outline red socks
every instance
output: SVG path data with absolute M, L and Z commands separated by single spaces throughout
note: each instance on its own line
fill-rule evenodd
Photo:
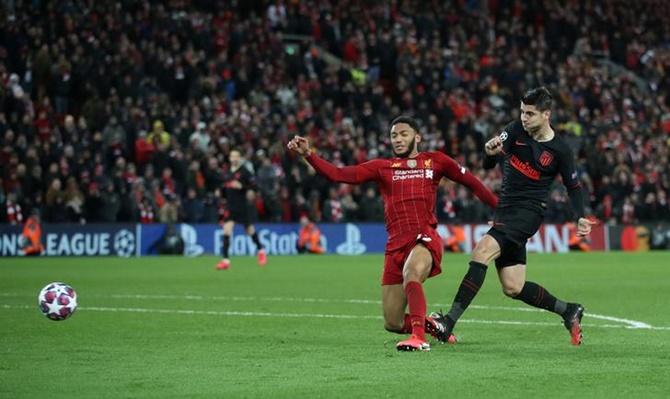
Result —
M 423 289 L 421 283 L 414 281 L 410 281 L 405 285 L 404 289 L 407 298 L 409 311 L 409 320 L 411 323 L 411 330 L 412 334 L 417 336 L 420 340 L 425 340 L 425 325 L 426 305 L 426 301 Z M 405 320 L 405 327 L 409 327 L 407 325 L 408 318 L 406 315 Z

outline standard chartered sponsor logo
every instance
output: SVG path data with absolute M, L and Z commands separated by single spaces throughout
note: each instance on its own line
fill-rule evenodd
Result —
M 434 171 L 431 169 L 418 169 L 414 170 L 395 170 L 392 177 L 392 181 L 396 181 L 421 178 L 432 179 L 434 175 Z

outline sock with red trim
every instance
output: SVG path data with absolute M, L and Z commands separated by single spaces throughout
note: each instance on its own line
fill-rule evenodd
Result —
M 447 329 L 451 333 L 455 324 L 470 304 L 478 292 L 484 282 L 487 270 L 487 266 L 482 263 L 474 261 L 469 261 L 469 268 L 462 281 L 456 294 L 445 320 Z
M 425 341 L 425 325 L 426 305 L 426 301 L 422 285 L 416 281 L 409 281 L 404 288 L 407 299 L 411 324 L 411 330 L 412 334 Z
M 526 281 L 520 293 L 512 298 L 521 301 L 531 306 L 547 310 L 561 315 L 566 311 L 567 305 L 566 303 L 560 300 L 555 297 L 541 286 L 533 282 Z

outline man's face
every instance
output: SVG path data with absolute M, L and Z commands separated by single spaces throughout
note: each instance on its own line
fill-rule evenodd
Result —
M 544 111 L 540 111 L 535 105 L 527 105 L 521 102 L 520 110 L 521 116 L 521 121 L 523 126 L 526 131 L 530 132 L 534 132 L 538 130 L 543 126 L 549 122 L 550 114 L 551 112 L 548 110 Z
M 234 150 L 230 152 L 229 156 L 229 160 L 232 166 L 235 167 L 239 166 L 241 158 L 241 155 L 239 151 Z
M 404 158 L 409 156 L 416 148 L 418 142 L 420 142 L 421 138 L 411 126 L 405 123 L 397 123 L 392 126 L 390 135 L 393 153 L 397 157 Z

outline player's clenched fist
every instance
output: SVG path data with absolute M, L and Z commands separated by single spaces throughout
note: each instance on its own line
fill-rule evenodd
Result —
M 309 145 L 309 141 L 305 138 L 297 135 L 291 140 L 290 140 L 287 146 L 289 150 L 291 150 L 297 153 L 302 156 L 308 156 L 312 153 Z
M 591 232 L 592 228 L 592 224 L 593 225 L 597 224 L 597 222 L 590 220 L 586 218 L 579 218 L 578 222 L 577 231 L 577 236 L 580 237 L 584 237 L 588 236 Z
M 485 144 L 485 151 L 487 155 L 492 156 L 496 155 L 502 151 L 502 141 L 498 135 L 490 140 Z

